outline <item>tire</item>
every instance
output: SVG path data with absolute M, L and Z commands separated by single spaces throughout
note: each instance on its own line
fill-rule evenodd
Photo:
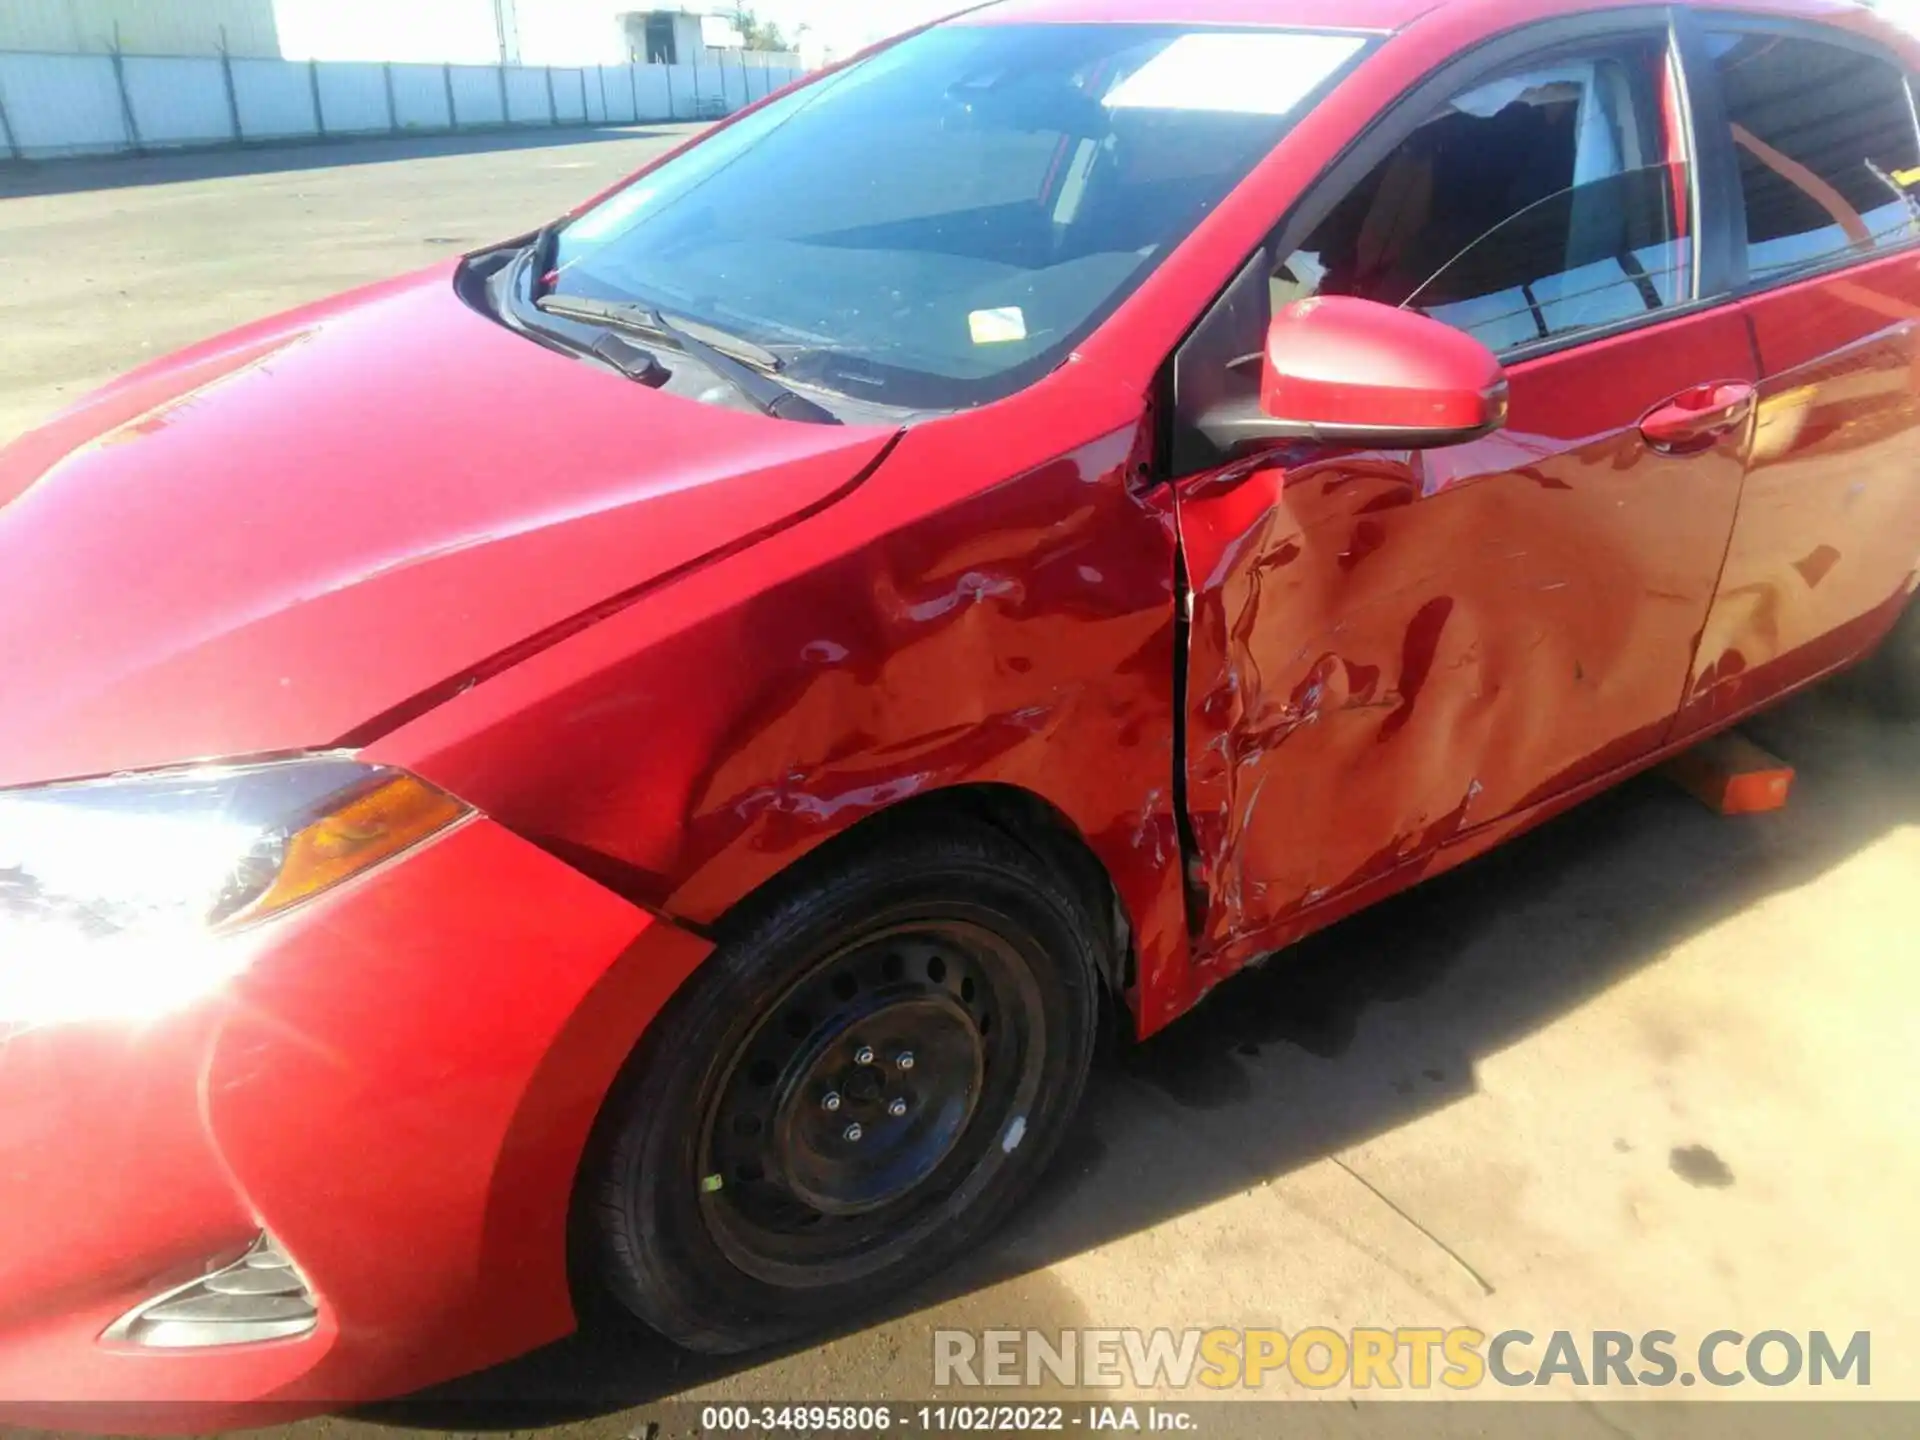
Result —
M 1903 615 L 1867 665 L 1867 677 L 1875 698 L 1882 709 L 1897 718 L 1920 719 L 1920 601 L 1910 601 Z
M 654 1026 L 603 1109 L 587 1180 L 601 1271 L 615 1298 L 667 1338 L 697 1352 L 732 1353 L 808 1334 L 901 1292 L 975 1247 L 1034 1183 L 1056 1151 L 1083 1091 L 1096 1035 L 1103 912 L 1060 873 L 1010 836 L 965 819 L 933 831 L 895 827 L 752 908 Z

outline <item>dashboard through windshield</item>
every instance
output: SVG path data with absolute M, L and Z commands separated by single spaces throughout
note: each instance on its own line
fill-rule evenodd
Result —
M 1274 145 L 1310 99 L 1359 56 L 1364 38 L 1332 32 L 1131 25 L 947 25 L 923 32 L 777 100 L 646 174 L 573 221 L 558 235 L 548 293 L 633 302 L 745 337 L 782 358 L 785 378 L 884 405 L 948 411 L 1008 396 L 1061 362 Z

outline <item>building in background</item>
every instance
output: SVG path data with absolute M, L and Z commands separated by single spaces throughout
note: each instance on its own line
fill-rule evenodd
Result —
M 629 54 L 636 59 L 650 63 L 679 63 L 704 54 L 716 39 L 724 45 L 729 35 L 734 49 L 742 43 L 737 29 L 722 18 L 686 9 L 655 9 L 626 12 L 620 17 Z
M 648 63 L 697 63 L 703 65 L 736 64 L 786 66 L 800 63 L 797 50 L 779 49 L 752 43 L 735 23 L 731 13 L 684 8 L 658 9 L 630 10 L 618 15 L 626 49 L 624 58 Z
M 645 5 L 645 0 L 443 0 L 412 0 L 401 6 L 390 0 L 274 0 L 285 57 L 295 59 L 375 60 L 546 65 L 621 64 L 669 55 L 663 63 L 775 65 L 798 64 L 796 54 L 743 49 L 741 34 L 716 7 Z M 147 0 L 151 3 L 179 3 L 183 0 Z
M 276 0 L 0 0 L 0 50 L 61 53 L 108 53 L 117 48 L 127 53 L 150 55 L 215 55 L 224 49 L 234 56 L 268 58 L 281 56 Z
M 680 53 L 697 51 L 706 45 L 700 16 L 678 11 L 656 10 L 626 13 L 623 20 L 629 51 L 647 63 L 677 63 Z
M 796 53 L 749 44 L 720 5 L 646 5 L 646 0 L 0 0 L 0 51 L 107 53 L 115 49 L 134 55 L 215 55 L 224 48 L 236 57 L 342 61 L 556 65 L 622 64 L 667 56 L 665 63 L 774 67 L 799 64 Z
M 765 22 L 655 9 L 601 0 L 0 0 L 0 163 L 199 147 L 501 128 L 616 125 L 719 118 L 802 78 L 803 67 L 767 43 L 778 38 Z M 645 63 L 649 32 L 675 63 Z

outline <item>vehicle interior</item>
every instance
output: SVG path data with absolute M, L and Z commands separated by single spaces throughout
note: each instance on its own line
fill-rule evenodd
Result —
M 1649 46 L 1530 67 L 1475 86 L 1418 129 L 1346 195 L 1300 247 L 1277 264 L 1270 288 L 1272 309 L 1316 293 L 1350 295 L 1417 309 L 1475 334 L 1497 352 L 1573 330 L 1621 320 L 1674 302 L 1685 290 L 1684 171 L 1668 162 L 1650 80 L 1664 75 L 1664 58 Z

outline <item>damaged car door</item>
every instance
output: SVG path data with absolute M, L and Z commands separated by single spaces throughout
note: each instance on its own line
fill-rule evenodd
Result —
M 1465 833 L 1612 772 L 1657 747 L 1672 726 L 1734 521 L 1752 425 L 1754 361 L 1741 317 L 1715 302 L 1723 268 L 1712 236 L 1697 236 L 1677 38 L 1632 17 L 1580 17 L 1478 52 L 1407 97 L 1305 196 L 1174 357 L 1171 461 L 1190 596 L 1184 751 L 1202 955 L 1235 962 L 1273 948 L 1400 882 Z M 1269 439 L 1231 423 L 1275 367 L 1390 374 L 1413 364 L 1426 341 L 1384 336 L 1329 360 L 1287 355 L 1279 328 L 1262 344 L 1269 320 L 1331 295 L 1421 314 L 1474 338 L 1503 363 L 1509 391 L 1505 424 L 1477 438 L 1313 429 Z M 1343 419 L 1368 420 L 1356 399 Z

